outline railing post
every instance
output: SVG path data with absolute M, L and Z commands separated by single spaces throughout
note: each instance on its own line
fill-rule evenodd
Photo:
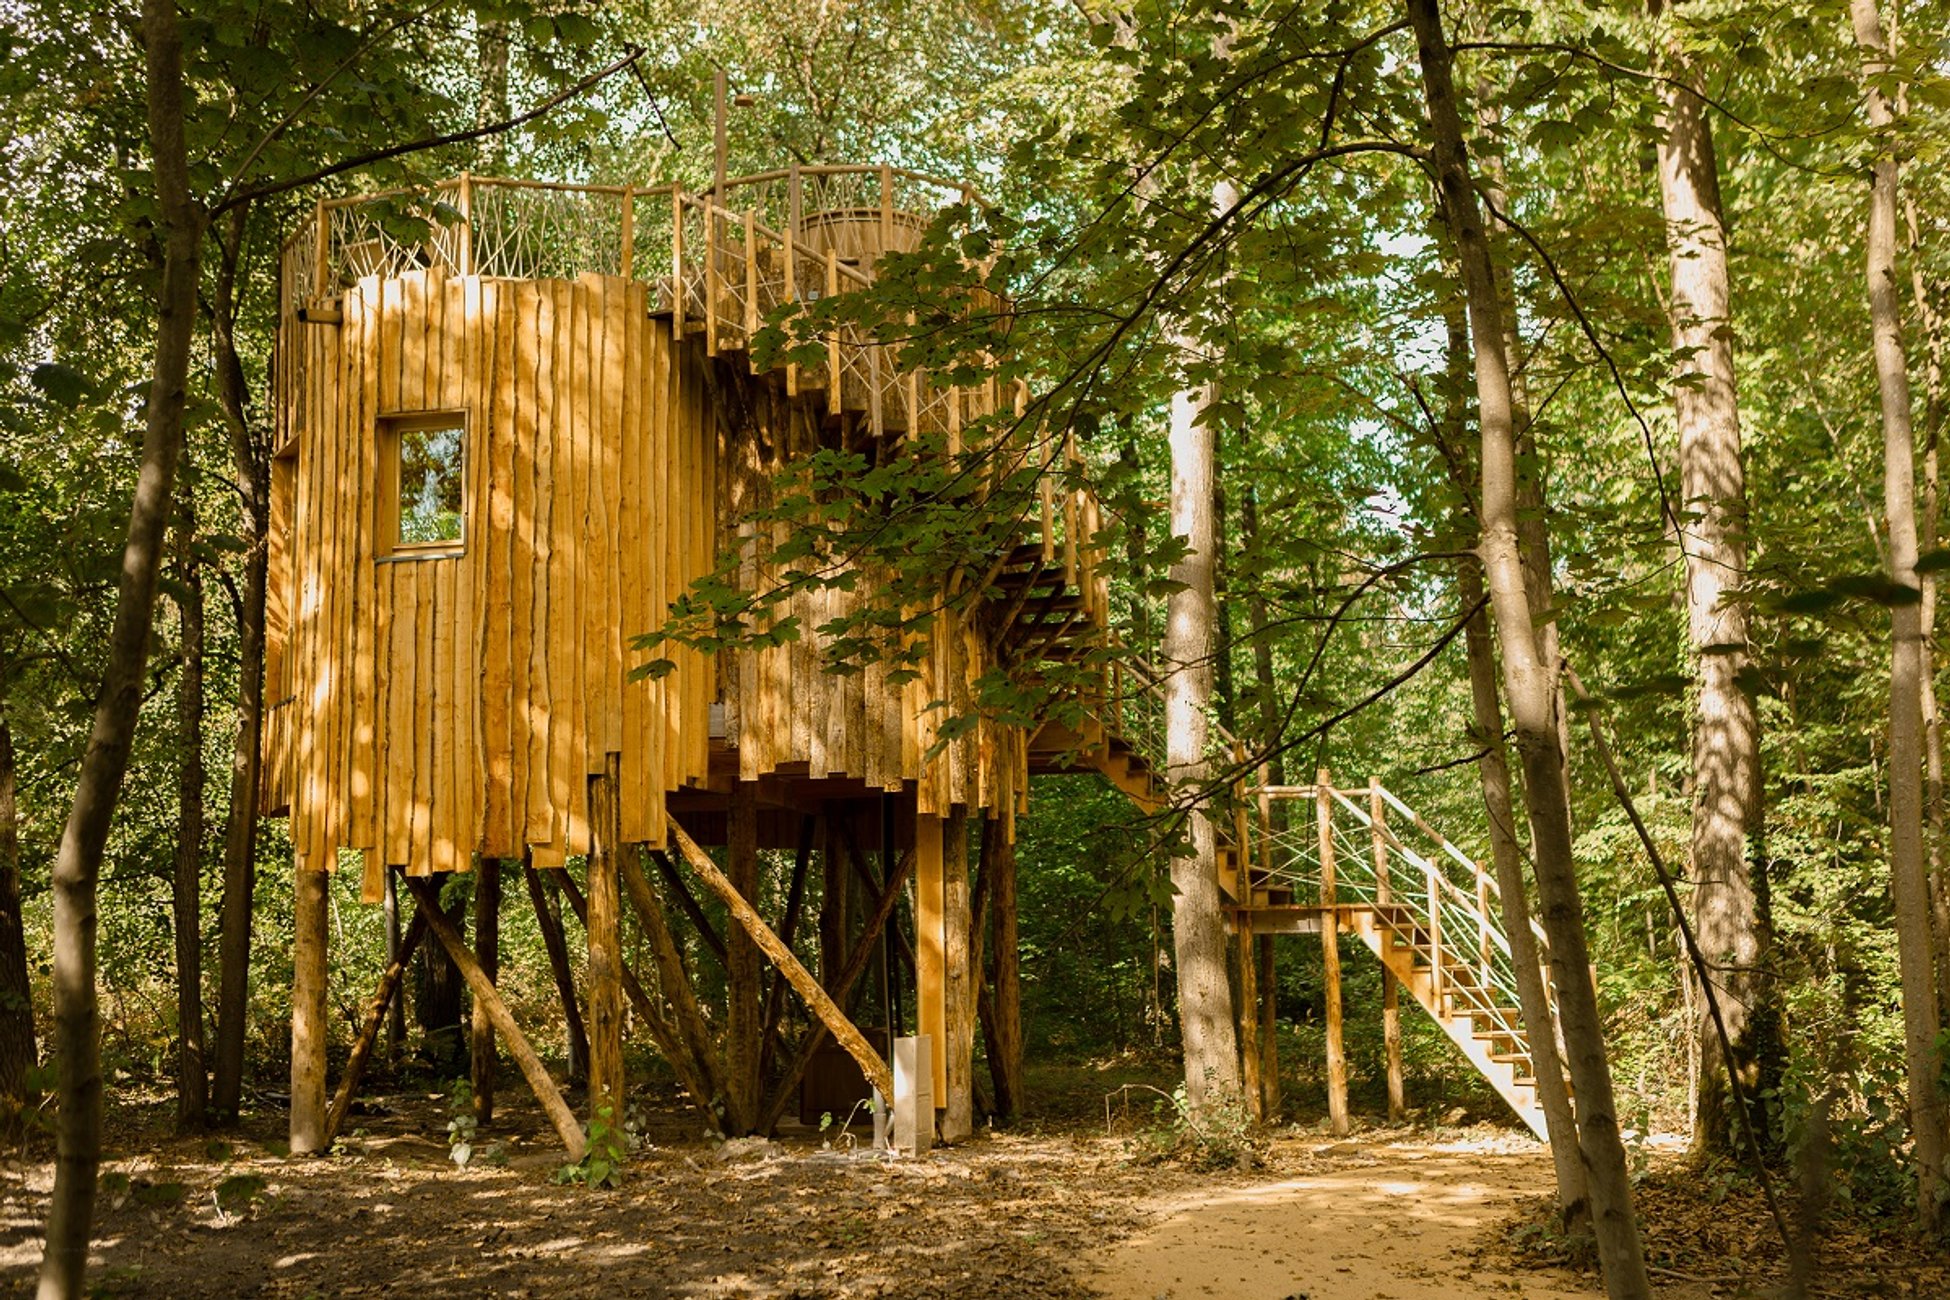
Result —
M 684 339 L 687 310 L 687 297 L 684 279 L 683 194 L 681 188 L 672 186 L 672 211 L 673 221 L 671 255 L 671 276 L 673 311 L 673 339 Z
M 1487 998 L 1491 983 L 1492 949 L 1493 945 L 1488 880 L 1485 870 L 1480 863 L 1475 863 L 1476 900 L 1478 912 L 1479 934 L 1479 954 L 1482 970 L 1481 984 Z
M 1271 836 L 1272 832 L 1271 798 L 1266 789 L 1270 781 L 1270 769 L 1268 763 L 1263 762 L 1258 765 L 1256 774 L 1258 783 L 1257 804 L 1260 862 L 1262 873 L 1270 885 L 1272 878 Z
M 1336 907 L 1331 775 L 1324 766 L 1316 774 L 1317 829 L 1320 870 L 1321 929 L 1326 1017 L 1326 1051 L 1328 1102 L 1331 1129 L 1337 1137 L 1349 1132 L 1346 1067 L 1342 1036 L 1343 1009 L 1338 944 L 1338 911 Z
M 704 308 L 707 355 L 716 357 L 718 349 L 718 292 L 720 250 L 719 235 L 718 198 L 714 197 L 705 201 L 704 211 L 705 243 Z
M 473 187 L 471 174 L 465 171 L 460 174 L 458 184 L 458 206 L 461 216 L 458 271 L 461 276 L 474 275 L 473 230 L 473 212 L 472 205 Z
M 1442 1009 L 1443 987 L 1443 967 L 1441 953 L 1440 890 L 1438 877 L 1439 869 L 1431 862 L 1425 869 L 1427 884 L 1428 919 L 1430 939 L 1430 956 L 1432 1000 L 1439 1013 Z
M 625 187 L 621 201 L 621 228 L 620 275 L 627 280 L 633 278 L 634 242 L 634 187 Z
M 1243 775 L 1231 782 L 1235 841 L 1235 858 L 1236 874 L 1244 892 L 1243 903 L 1251 905 L 1253 898 L 1253 856 L 1250 843 L 1249 816 L 1246 802 Z M 1235 741 L 1233 758 L 1243 774 L 1245 754 L 1243 745 Z M 1242 962 L 1252 957 L 1249 946 L 1242 946 Z
M 843 411 L 842 370 L 839 346 L 839 327 L 836 321 L 828 335 L 829 414 L 837 416 Z M 836 250 L 830 246 L 826 251 L 826 297 L 831 298 L 838 295 L 838 267 Z
M 1378 779 L 1371 776 L 1369 784 L 1370 823 L 1372 843 L 1372 857 L 1376 878 L 1376 899 L 1378 903 L 1387 904 L 1393 902 L 1385 826 L 1385 810 Z
M 760 308 L 758 297 L 758 276 L 754 210 L 748 210 L 744 217 L 743 230 L 745 261 L 745 286 L 746 296 L 745 327 L 745 346 L 748 351 L 759 328 Z
M 327 296 L 329 276 L 330 224 L 330 211 L 321 199 L 315 206 L 315 232 L 314 267 L 315 285 L 314 298 L 321 301 Z
M 891 165 L 882 163 L 880 170 L 880 251 L 882 255 L 889 251 L 893 240 L 893 178 Z

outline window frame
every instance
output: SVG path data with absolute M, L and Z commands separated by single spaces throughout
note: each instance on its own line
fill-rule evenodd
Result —
M 465 408 L 393 412 L 382 415 L 377 420 L 376 441 L 380 459 L 378 536 L 374 562 L 383 563 L 460 557 L 466 553 L 469 531 L 467 482 L 470 462 L 471 429 Z M 460 534 L 457 538 L 418 542 L 402 540 L 400 535 L 401 513 L 401 480 L 403 469 L 403 435 L 420 431 L 455 429 L 459 432 Z

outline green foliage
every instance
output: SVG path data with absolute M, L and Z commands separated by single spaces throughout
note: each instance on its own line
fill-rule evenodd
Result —
M 558 1184 L 575 1184 L 597 1189 L 621 1187 L 623 1179 L 623 1166 L 637 1141 L 627 1125 L 617 1123 L 612 1106 L 605 1105 L 597 1109 L 585 1128 L 587 1148 L 580 1161 L 566 1164 L 558 1169 L 555 1180 Z

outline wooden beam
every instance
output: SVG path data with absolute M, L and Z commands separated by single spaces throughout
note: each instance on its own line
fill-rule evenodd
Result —
M 622 966 L 617 852 L 619 841 L 619 755 L 606 754 L 603 773 L 588 779 L 587 792 L 592 844 L 587 859 L 587 907 L 585 923 L 589 991 L 587 1025 L 590 1044 L 588 1111 L 591 1121 L 601 1121 L 619 1134 L 624 1102 Z
M 1252 1119 L 1265 1121 L 1261 1050 L 1257 952 L 1250 909 L 1237 913 L 1235 924 L 1235 947 L 1239 986 L 1237 1015 L 1244 1098 Z M 1242 877 L 1250 872 L 1250 867 L 1241 862 Z
M 524 878 L 534 909 L 567 1027 L 571 1079 L 586 1078 L 588 1055 L 588 1042 L 568 957 L 565 937 L 556 914 L 550 903 L 542 875 L 532 864 L 532 858 L 523 857 Z
M 946 1059 L 947 1021 L 945 907 L 945 880 L 942 820 L 934 815 L 916 814 L 914 826 L 916 862 L 915 883 L 916 1017 L 919 1033 L 931 1039 L 932 1096 L 944 1102 L 947 1094 Z
M 984 964 L 991 973 L 988 997 L 977 999 L 982 1016 L 996 1112 L 1005 1119 L 1017 1115 L 1023 1105 L 1016 850 L 1001 819 L 991 817 L 984 822 L 983 858 L 987 860 L 989 887 L 990 938 Z
M 293 1155 L 320 1153 L 326 1149 L 327 981 L 328 898 L 330 874 L 297 864 L 294 873 L 294 917 L 290 1087 L 289 1146 Z
M 944 1039 L 936 1051 L 943 1058 L 946 1092 L 938 1096 L 944 1112 L 939 1134 L 944 1142 L 957 1142 L 973 1134 L 973 1048 L 976 1014 L 976 1001 L 971 959 L 972 908 L 967 856 L 968 815 L 965 806 L 956 805 L 942 822 L 943 911 L 942 920 L 943 957 Z
M 1256 934 L 1258 963 L 1259 1015 L 1259 1034 L 1261 1061 L 1260 1078 L 1263 1114 L 1266 1121 L 1277 1121 L 1282 1111 L 1282 1099 L 1278 1060 L 1277 1029 L 1277 974 L 1275 936 Z
M 711 951 L 722 966 L 727 962 L 727 951 L 725 942 L 704 912 L 700 904 L 667 854 L 660 850 L 652 849 L 648 853 L 684 915 L 697 931 L 704 944 Z
M 749 931 L 732 928 L 726 935 L 727 963 L 727 1003 L 724 1038 L 724 1055 L 727 1120 L 742 1135 L 754 1131 L 762 1101 L 759 1059 L 762 1025 L 760 945 Z M 739 781 L 732 790 L 727 818 L 726 878 L 740 899 L 756 900 L 759 888 L 757 783 Z
M 396 948 L 368 1006 L 365 1018 L 348 1060 L 344 1076 L 327 1112 L 323 1137 L 324 1149 L 329 1151 L 341 1128 L 389 1010 L 401 1002 L 398 996 L 405 970 L 428 927 L 424 917 L 417 912 Z
M 694 872 L 723 900 L 733 916 L 770 960 L 774 962 L 820 1021 L 861 1067 L 867 1079 L 886 1099 L 893 1096 L 891 1069 L 791 952 L 765 924 L 756 911 L 682 828 L 673 822 L 670 835 Z M 883 898 L 883 905 L 897 892 L 890 889 Z
M 913 867 L 915 856 L 909 849 L 896 865 L 887 888 L 880 896 L 841 970 L 837 972 L 829 991 L 836 1005 L 845 1005 L 854 986 L 872 963 L 881 935 L 893 913 L 895 904 Z M 770 1133 L 782 1115 L 814 1054 L 828 1036 L 827 1024 L 817 1019 L 799 1042 L 761 1116 L 761 1132 Z M 891 1104 L 891 1092 L 883 1091 L 881 1095 Z
M 495 857 L 483 857 L 477 866 L 473 904 L 475 936 L 482 966 L 490 981 L 498 983 L 499 949 L 499 917 L 502 898 L 501 860 Z M 496 1043 L 491 1019 L 478 1001 L 473 1005 L 470 1029 L 470 1070 L 473 1112 L 478 1125 L 492 1124 L 496 1075 Z
M 383 897 L 387 938 L 387 957 L 389 966 L 399 958 L 402 940 L 400 924 L 397 874 L 393 868 L 387 867 L 384 874 Z M 405 1038 L 405 1010 L 403 997 L 392 1000 L 386 1023 L 386 1035 L 389 1061 L 397 1065 L 402 1052 Z
M 439 906 L 438 889 L 431 877 L 409 877 L 406 882 L 416 901 L 420 915 L 425 915 L 434 936 L 461 974 L 475 998 L 485 1003 L 495 1026 L 562 1141 L 571 1161 L 580 1161 L 586 1150 L 585 1138 L 575 1116 L 495 988 Z

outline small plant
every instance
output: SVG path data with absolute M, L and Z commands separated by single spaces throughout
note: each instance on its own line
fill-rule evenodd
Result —
M 1140 1127 L 1134 1135 L 1134 1156 L 1141 1164 L 1177 1160 L 1199 1169 L 1237 1168 L 1243 1170 L 1257 1167 L 1261 1161 L 1258 1127 L 1241 1100 L 1231 1098 L 1208 1102 L 1195 1111 L 1182 1084 L 1169 1093 L 1145 1084 L 1128 1084 L 1105 1097 L 1107 1124 L 1110 1118 L 1113 1099 L 1121 1097 L 1127 1106 L 1132 1090 L 1155 1094 L 1152 1124 Z
M 473 1096 L 471 1084 L 467 1079 L 455 1081 L 450 1094 L 450 1118 L 446 1128 L 449 1144 L 449 1157 L 457 1167 L 465 1168 L 474 1157 L 474 1144 L 478 1123 L 473 1113 Z
M 555 1180 L 558 1184 L 577 1184 L 595 1188 L 619 1188 L 622 1181 L 622 1166 L 636 1141 L 629 1125 L 618 1126 L 613 1121 L 614 1109 L 606 1105 L 598 1108 L 586 1128 L 586 1149 L 581 1161 L 563 1165 L 557 1172 Z

